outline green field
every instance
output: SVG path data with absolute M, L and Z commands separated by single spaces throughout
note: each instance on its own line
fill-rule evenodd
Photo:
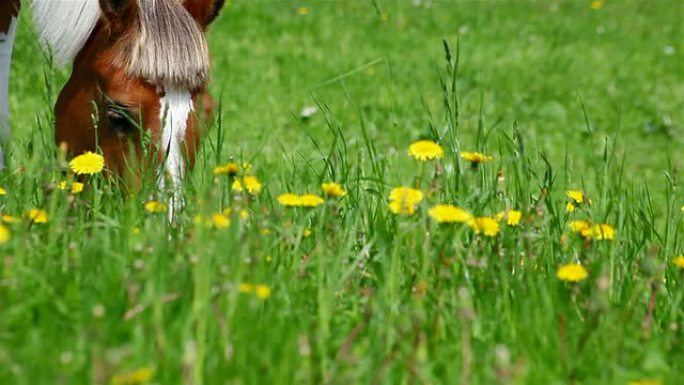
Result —
M 592 10 L 592 0 L 543 1 L 379 0 L 231 0 L 209 33 L 213 62 L 212 92 L 222 107 L 207 131 L 199 159 L 184 188 L 186 207 L 172 226 L 164 213 L 149 213 L 143 208 L 150 197 L 163 201 L 169 195 L 144 182 L 141 191 L 125 198 L 116 184 L 99 174 L 85 179 L 85 191 L 74 195 L 55 187 L 74 178 L 53 144 L 52 104 L 69 70 L 52 68 L 35 40 L 26 12 L 19 30 L 10 91 L 13 131 L 8 169 L 0 175 L 0 213 L 24 219 L 4 224 L 12 234 L 0 250 L 0 384 L 642 384 L 684 384 L 684 270 L 672 262 L 683 253 L 680 174 L 684 133 L 684 2 L 677 0 L 609 0 Z M 523 215 L 516 226 L 502 221 L 495 237 L 476 232 L 469 223 L 439 224 L 428 213 L 438 203 L 454 204 L 481 218 L 514 209 Z M 343 185 L 348 194 L 314 208 L 284 207 L 276 199 L 285 192 L 321 194 L 320 183 L 334 181 Z M 264 186 L 258 195 L 232 190 L 233 177 L 213 174 L 216 166 L 232 162 L 252 164 L 237 176 L 255 175 Z M 401 185 L 420 189 L 425 196 L 411 216 L 392 213 L 389 191 Z M 421 162 L 408 155 L 409 144 L 421 139 L 437 140 L 446 151 L 442 160 Z M 568 225 L 578 219 L 614 227 L 615 237 L 576 233 Z M 581 263 L 589 274 L 573 284 L 556 277 L 561 265 Z M 479 151 L 494 158 L 475 167 L 460 157 L 464 151 Z M 230 208 L 230 227 L 208 226 L 206 218 Z M 586 203 L 567 213 L 568 190 L 582 190 Z M 46 210 L 47 223 L 32 223 L 25 214 L 32 208 Z M 319 112 L 304 120 L 299 111 L 313 105 Z

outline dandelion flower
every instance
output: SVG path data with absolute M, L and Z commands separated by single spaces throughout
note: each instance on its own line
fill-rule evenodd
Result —
M 608 224 L 602 224 L 596 225 L 581 230 L 580 234 L 584 237 L 589 238 L 593 238 L 599 240 L 614 240 L 615 236 L 615 231 L 614 227 Z
M 242 192 L 244 187 L 251 194 L 256 194 L 260 193 L 262 189 L 262 185 L 258 179 L 254 176 L 245 176 L 244 178 L 235 180 L 232 185 L 232 189 L 239 192 Z
M 84 184 L 79 182 L 74 182 L 71 187 L 70 192 L 73 194 L 77 194 L 83 191 L 84 187 Z M 57 187 L 61 190 L 67 190 L 68 188 L 68 183 L 65 181 L 61 181 Z
M 514 210 L 510 210 L 506 212 L 501 212 L 496 215 L 496 219 L 500 221 L 505 218 L 506 219 L 506 223 L 510 226 L 517 226 L 519 223 L 521 219 L 522 214 L 520 211 Z
M 591 3 L 590 7 L 592 10 L 597 11 L 601 9 L 604 4 L 605 0 L 595 0 Z
M 446 204 L 439 204 L 434 206 L 428 210 L 428 215 L 439 223 L 467 223 L 472 219 L 472 215 L 467 211 L 461 208 L 452 205 Z
M 567 202 L 566 207 L 566 212 L 574 212 L 576 210 L 576 206 L 572 203 L 574 202 Z
M 211 223 L 214 228 L 220 229 L 224 229 L 229 227 L 230 225 L 230 219 L 226 216 L 222 214 L 218 213 L 212 215 Z
M 271 295 L 271 289 L 266 285 L 257 285 L 255 288 L 255 295 L 260 299 L 264 300 L 268 299 Z
M 575 233 L 581 234 L 584 230 L 588 229 L 591 227 L 591 223 L 587 221 L 583 220 L 574 220 L 576 221 L 571 221 L 568 225 L 569 228 Z
M 304 207 L 315 207 L 321 205 L 325 203 L 325 200 L 319 196 L 314 194 L 305 194 L 300 196 L 299 197 L 300 201 L 300 205 Z
M 422 161 L 433 160 L 443 158 L 444 154 L 443 147 L 433 141 L 429 140 L 422 140 L 413 143 L 409 147 L 408 151 L 409 155 L 417 160 Z
M 295 194 L 289 193 L 285 193 L 280 195 L 277 199 L 280 204 L 287 207 L 293 207 L 300 206 L 301 204 L 301 200 L 299 196 Z
M 118 374 L 112 377 L 111 385 L 135 385 L 148 383 L 151 379 L 153 375 L 153 370 L 150 368 L 141 368 L 134 371 L 128 373 L 122 374 Z
M 71 171 L 78 175 L 85 174 L 91 175 L 99 173 L 103 170 L 104 166 L 104 158 L 102 155 L 91 152 L 87 152 L 74 158 L 69 163 Z
M 240 293 L 246 293 L 244 294 L 250 293 L 254 291 L 254 285 L 253 285 L 249 283 L 241 283 L 238 285 L 238 289 Z
M 419 190 L 406 187 L 400 187 L 398 188 L 394 188 L 390 193 L 390 202 L 389 206 L 391 211 L 395 214 L 399 214 L 410 215 L 414 214 L 416 206 L 423 200 L 423 193 Z
M 48 216 L 46 211 L 45 210 L 37 209 L 32 209 L 27 212 L 26 216 L 31 222 L 36 223 L 46 223 L 48 220 Z
M 302 6 L 298 8 L 298 14 L 302 16 L 305 16 L 309 14 L 309 8 L 304 6 Z
M 581 204 L 586 202 L 587 201 L 586 196 L 583 191 L 575 190 L 570 190 L 566 191 L 566 196 L 576 203 Z
M 560 266 L 556 274 L 557 278 L 563 281 L 570 282 L 577 282 L 586 279 L 588 275 L 588 272 L 585 267 L 579 264 L 573 263 Z
M 153 200 L 151 201 L 146 202 L 144 207 L 147 212 L 152 213 L 160 213 L 164 212 L 168 209 L 167 208 L 166 204 L 156 201 Z
M 673 264 L 682 269 L 684 269 L 684 256 L 677 256 L 679 257 L 675 257 L 672 261 Z
M 479 217 L 472 220 L 468 223 L 469 225 L 476 234 L 482 233 L 486 236 L 490 237 L 494 237 L 500 232 L 500 227 L 498 221 L 493 218 L 489 217 Z
M 0 188 L 0 196 L 8 194 L 7 193 L 7 192 L 5 188 L 1 187 Z
M 232 162 L 222 165 L 216 166 L 214 169 L 214 174 L 217 175 L 227 175 L 232 176 L 236 175 L 239 171 L 239 165 L 236 163 Z
M 326 197 L 342 197 L 346 195 L 347 193 L 341 185 L 337 183 L 332 182 L 330 183 L 324 183 L 320 186 L 323 192 Z
M 477 152 L 467 152 L 463 151 L 460 155 L 461 158 L 469 162 L 474 166 L 484 162 L 489 161 L 493 159 L 493 157 Z
M 311 236 L 312 235 L 312 231 L 309 229 L 305 229 L 303 232 L 303 237 L 307 238 Z
M 0 245 L 7 243 L 10 240 L 11 236 L 10 230 L 5 226 L 1 224 L 0 225 Z

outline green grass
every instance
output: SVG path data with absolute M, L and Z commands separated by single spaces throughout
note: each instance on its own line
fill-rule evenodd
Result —
M 11 87 L 14 132 L 9 167 L 0 177 L 8 193 L 0 198 L 1 213 L 19 216 L 34 207 L 48 211 L 48 224 L 7 224 L 13 235 L 0 251 L 0 384 L 110 384 L 113 377 L 141 368 L 153 368 L 152 384 L 426 383 L 496 384 L 622 384 L 652 378 L 672 385 L 683 383 L 683 274 L 670 260 L 683 252 L 680 178 L 684 87 L 682 1 L 608 0 L 600 11 L 591 11 L 588 1 L 432 1 L 430 6 L 414 7 L 411 1 L 232 1 L 209 33 L 214 63 L 212 92 L 221 102 L 220 122 L 210 128 L 197 164 L 185 185 L 186 206 L 176 227 L 169 225 L 164 214 L 146 214 L 143 203 L 157 193 L 152 183 L 126 199 L 114 184 L 99 175 L 88 180 L 85 192 L 74 196 L 53 187 L 65 177 L 66 161 L 54 155 L 50 107 L 69 71 L 49 69 L 24 17 L 19 33 Z M 437 225 L 426 212 L 440 202 L 454 203 L 478 215 L 493 215 L 509 207 L 524 212 L 518 227 L 504 226 L 496 238 L 475 235 L 466 225 Z M 214 177 L 213 167 L 231 160 L 248 161 L 265 188 L 256 198 L 232 192 L 227 176 Z M 283 192 L 318 193 L 321 181 L 340 181 L 350 194 L 313 209 L 281 207 L 275 198 Z M 388 211 L 388 191 L 399 185 L 419 187 L 427 194 L 414 216 L 397 216 Z M 614 241 L 585 240 L 569 231 L 568 222 L 579 218 L 614 225 L 618 232 Z M 420 138 L 439 139 L 447 152 L 442 162 L 421 164 L 407 156 L 407 145 Z M 580 261 L 590 272 L 587 280 L 571 285 L 555 278 L 559 265 Z M 194 222 L 196 215 L 209 216 L 226 208 L 234 209 L 229 229 L 213 229 Z M 567 189 L 583 189 L 594 204 L 566 214 Z M 458 158 L 459 150 L 481 150 L 495 159 L 474 169 Z M 273 293 L 266 301 L 238 290 L 239 283 L 267 284 Z M 315 104 L 321 111 L 305 122 L 297 117 L 300 109 Z M 442 39 L 451 44 L 451 62 L 446 61 Z M 238 218 L 243 208 L 251 213 L 248 220 Z M 309 15 L 298 15 L 299 6 L 309 7 Z

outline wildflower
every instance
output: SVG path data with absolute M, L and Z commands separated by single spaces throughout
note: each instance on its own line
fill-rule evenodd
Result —
M 605 0 L 595 0 L 591 3 L 590 7 L 592 10 L 597 11 L 601 9 L 604 4 Z
M 416 160 L 423 161 L 438 159 L 443 158 L 444 154 L 443 148 L 438 144 L 433 141 L 427 140 L 423 140 L 412 143 L 409 147 L 408 151 L 409 155 L 416 159 Z
M 516 210 L 510 210 L 506 212 L 501 212 L 496 215 L 496 219 L 500 221 L 505 218 L 509 226 L 516 226 L 519 224 L 521 217 L 521 212 Z
M 79 182 L 74 182 L 71 187 L 70 191 L 72 194 L 76 194 L 82 192 L 84 188 L 84 184 Z M 61 181 L 57 187 L 61 190 L 67 190 L 68 188 L 68 183 L 65 181 Z
M 472 215 L 464 209 L 452 205 L 446 204 L 439 204 L 434 206 L 428 210 L 428 215 L 439 223 L 466 223 L 472 220 Z
M 7 243 L 10 240 L 11 236 L 10 230 L 5 226 L 1 224 L 0 225 L 0 245 Z
M 48 216 L 46 211 L 45 210 L 37 209 L 32 209 L 27 212 L 26 216 L 31 222 L 36 223 L 46 223 L 48 220 Z
M 465 160 L 471 162 L 472 166 L 476 166 L 481 163 L 492 160 L 493 158 L 494 157 L 490 156 L 477 152 L 461 152 L 460 157 Z
M 566 212 L 574 212 L 576 210 L 576 206 L 571 202 L 567 202 L 566 207 Z
M 475 233 L 478 234 L 482 232 L 486 236 L 491 237 L 495 237 L 499 233 L 500 229 L 499 223 L 493 218 L 489 217 L 479 217 L 472 220 L 468 223 Z
M 257 285 L 255 288 L 255 295 L 260 299 L 264 300 L 268 299 L 271 295 L 271 289 L 266 285 Z
M 585 195 L 584 192 L 577 190 L 569 190 L 567 191 L 566 192 L 566 196 L 576 203 L 581 204 L 587 202 L 588 202 L 588 200 Z
M 679 257 L 675 257 L 672 261 L 673 264 L 682 269 L 684 269 L 684 256 L 677 256 Z
M 18 217 L 10 215 L 2 215 L 1 220 L 2 218 L 2 222 L 9 223 L 13 224 L 18 223 L 21 221 Z
M 230 225 L 230 219 L 226 216 L 222 214 L 218 213 L 212 215 L 211 223 L 214 228 L 220 229 L 224 229 L 229 227 Z
M 300 206 L 301 204 L 301 200 L 299 196 L 295 194 L 289 193 L 284 193 L 286 194 L 281 194 L 277 199 L 280 204 L 287 207 L 291 207 Z
M 71 160 L 69 164 L 72 172 L 79 175 L 84 174 L 88 174 L 90 175 L 99 173 L 103 170 L 104 166 L 104 158 L 102 155 L 91 152 L 87 152 L 78 156 Z
M 298 8 L 298 14 L 302 16 L 305 16 L 309 14 L 309 8 L 305 7 L 306 6 L 302 6 Z
M 347 193 L 341 185 L 337 183 L 332 182 L 330 183 L 324 183 L 320 186 L 323 192 L 326 197 L 342 197 L 346 195 Z
M 574 220 L 576 221 L 571 221 L 568 225 L 573 232 L 576 233 L 580 234 L 587 229 L 591 228 L 591 223 L 587 221 L 581 220 Z
M 153 370 L 150 368 L 141 368 L 134 371 L 128 373 L 115 375 L 111 380 L 112 385 L 131 385 L 144 384 L 150 381 L 153 375 Z
M 245 176 L 244 178 L 235 180 L 232 185 L 232 189 L 239 192 L 243 192 L 243 185 L 250 194 L 258 194 L 262 189 L 262 185 L 258 179 L 254 176 Z
M 164 212 L 168 209 L 167 208 L 166 204 L 156 201 L 153 200 L 151 201 L 146 202 L 144 207 L 147 212 L 152 213 L 160 213 Z
M 253 285 L 249 283 L 241 283 L 238 285 L 238 289 L 240 293 L 246 293 L 244 294 L 251 293 L 253 290 L 254 292 L 254 285 Z
M 583 237 L 588 238 L 594 238 L 598 240 L 614 240 L 615 236 L 615 230 L 613 226 L 606 224 L 602 224 L 596 225 L 583 229 L 580 233 Z
M 0 196 L 8 194 L 7 193 L 7 192 L 5 188 L 1 187 L 0 188 Z
M 305 229 L 303 232 L 303 237 L 305 237 L 306 238 L 311 236 L 312 235 L 312 231 L 309 229 Z
M 416 206 L 423 200 L 423 193 L 419 190 L 406 187 L 401 187 L 395 188 L 390 192 L 390 202 L 389 206 L 391 211 L 396 214 L 412 215 L 415 211 Z
M 577 282 L 586 279 L 588 275 L 588 272 L 585 267 L 581 265 L 576 263 L 561 265 L 556 274 L 557 278 L 563 281 L 570 282 Z
M 301 206 L 306 207 L 315 207 L 321 205 L 325 203 L 324 199 L 317 195 L 313 194 L 305 194 L 300 196 L 299 195 L 300 204 Z
M 232 162 L 222 165 L 216 166 L 214 169 L 214 174 L 217 175 L 227 175 L 232 176 L 236 175 L 239 171 L 239 165 L 236 163 Z

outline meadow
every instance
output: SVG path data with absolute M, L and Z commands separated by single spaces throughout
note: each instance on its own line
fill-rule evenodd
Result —
M 70 70 L 56 68 L 35 40 L 27 14 L 22 15 L 11 82 L 13 132 L 8 169 L 0 173 L 0 255 L 0 384 L 589 384 L 672 385 L 684 383 L 684 268 L 682 228 L 684 198 L 680 185 L 684 112 L 684 23 L 684 3 L 678 0 L 533 1 L 397 0 L 306 1 L 231 0 L 208 35 L 213 57 L 212 93 L 221 105 L 207 132 L 198 160 L 183 189 L 186 205 L 174 224 L 168 221 L 163 203 L 170 196 L 147 177 L 138 193 L 125 194 L 101 172 L 77 178 L 53 142 L 52 105 Z M 82 191 L 72 189 L 76 179 L 84 183 Z M 343 191 L 320 187 L 335 182 Z

